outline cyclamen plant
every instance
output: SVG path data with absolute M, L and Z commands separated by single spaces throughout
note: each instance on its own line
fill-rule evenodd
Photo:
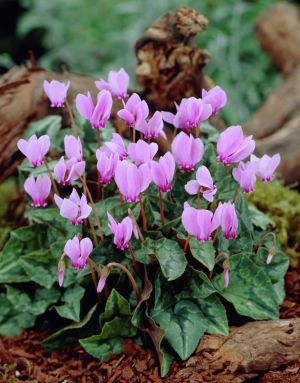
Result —
M 253 155 L 255 144 L 252 136 L 245 136 L 241 126 L 232 126 L 224 130 L 215 141 L 211 136 L 213 129 L 204 121 L 224 107 L 227 101 L 226 93 L 218 86 L 203 92 L 202 99 L 193 97 L 183 99 L 176 107 L 176 114 L 157 111 L 150 115 L 147 103 L 136 94 L 128 95 L 129 76 L 123 69 L 109 73 L 108 81 L 96 81 L 99 91 L 96 103 L 89 92 L 85 95 L 79 94 L 76 99 L 76 106 L 79 113 L 98 133 L 97 147 L 93 154 L 97 160 L 93 165 L 83 154 L 87 148 L 79 126 L 64 137 L 64 154 L 50 167 L 46 156 L 50 147 L 50 137 L 46 135 L 19 140 L 18 147 L 27 158 L 31 166 L 44 168 L 49 173 L 41 176 L 29 175 L 23 187 L 32 199 L 32 206 L 44 209 L 50 196 L 56 213 L 75 226 L 78 233 L 66 239 L 61 254 L 57 254 L 59 285 L 66 288 L 64 278 L 71 269 L 89 270 L 99 302 L 94 301 L 100 312 L 101 328 L 98 334 L 79 341 L 88 352 L 105 359 L 109 354 L 104 349 L 109 341 L 115 353 L 122 337 L 138 338 L 138 329 L 148 332 L 160 354 L 161 372 L 165 374 L 175 352 L 182 360 L 191 355 L 204 332 L 227 334 L 228 325 L 225 307 L 220 298 L 231 303 L 238 314 L 258 319 L 274 318 L 278 313 L 278 305 L 283 298 L 282 280 L 288 261 L 280 252 L 275 236 L 267 224 L 261 223 L 263 215 L 255 209 L 251 214 L 243 194 L 252 192 L 258 177 L 264 182 L 270 182 L 280 161 L 279 153 L 271 157 L 265 155 L 260 159 Z M 105 129 L 112 110 L 113 98 L 121 99 L 124 107 L 116 114 L 128 125 L 133 142 L 129 143 L 118 133 L 113 133 L 112 139 L 101 143 L 100 131 Z M 54 80 L 45 83 L 44 88 L 52 107 L 64 107 L 69 86 Z M 182 131 L 174 136 L 170 151 L 158 155 L 157 137 L 167 138 L 164 129 L 163 120 Z M 101 305 L 103 292 L 107 301 L 105 308 Z M 128 278 L 131 288 L 120 275 L 124 273 Z M 275 272 L 271 265 L 282 265 Z M 134 304 L 130 290 L 136 299 Z

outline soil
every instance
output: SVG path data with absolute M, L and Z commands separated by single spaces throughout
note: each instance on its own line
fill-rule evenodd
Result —
M 79 346 L 51 352 L 42 348 L 41 341 L 46 337 L 46 333 L 32 329 L 23 332 L 20 336 L 0 338 L 0 383 L 18 383 L 22 382 L 33 383 L 135 383 L 196 383 L 205 381 L 199 374 L 191 372 L 184 380 L 179 371 L 186 366 L 186 362 L 174 362 L 167 377 L 160 379 L 158 361 L 154 350 L 145 349 L 128 339 L 124 342 L 122 356 L 112 356 L 108 362 L 102 362 L 90 356 Z M 300 316 L 300 273 L 296 268 L 291 268 L 286 275 L 286 298 L 281 307 L 281 318 L 294 318 Z M 277 371 L 270 371 L 254 380 L 248 381 L 248 383 L 300 383 L 300 361 Z

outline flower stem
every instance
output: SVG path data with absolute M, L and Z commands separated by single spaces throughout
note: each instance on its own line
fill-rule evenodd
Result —
M 96 293 L 98 301 L 100 300 L 100 296 L 97 292 L 97 278 L 95 273 L 95 269 L 96 271 L 98 270 L 94 268 L 94 262 L 90 259 L 88 257 L 88 264 L 91 272 L 92 278 Z
M 159 205 L 161 220 L 162 225 L 166 224 L 165 223 L 164 213 L 163 204 L 162 192 L 158 189 L 159 193 Z
M 241 185 L 237 184 L 233 197 L 233 201 L 231 202 L 235 203 L 236 199 L 237 198 L 240 187 L 240 186 Z
M 191 238 L 189 235 L 186 239 L 184 246 L 183 251 L 186 252 L 189 244 L 189 242 Z
M 148 229 L 147 225 L 147 221 L 145 213 L 144 205 L 142 201 L 142 198 L 140 198 L 140 206 L 142 219 L 143 229 L 145 231 L 149 230 Z
M 175 137 L 177 133 L 177 129 L 178 130 L 176 127 L 173 131 L 172 140 L 172 142 Z
M 101 145 L 101 140 L 100 129 L 97 129 L 97 145 L 99 149 Z
M 217 242 L 219 231 L 220 233 L 220 225 L 215 232 L 215 234 L 213 238 L 213 244 L 215 244 L 216 240 Z
M 109 268 L 115 267 L 125 272 L 129 279 L 133 288 L 135 295 L 137 304 L 139 303 L 141 299 L 137 284 L 136 284 L 135 280 L 130 272 L 126 267 L 119 263 L 115 262 L 112 262 L 106 265 Z
M 104 238 L 100 222 L 95 205 L 91 194 L 86 182 L 85 177 L 80 176 L 80 179 L 85 189 L 89 199 L 92 206 L 92 209 L 95 217 L 99 232 L 100 232 L 100 237 L 102 241 Z
M 197 208 L 200 209 L 201 205 L 201 198 L 200 189 L 199 187 L 197 194 Z
M 99 243 L 98 242 L 98 241 L 96 233 L 95 228 L 90 218 L 88 216 L 88 221 L 92 232 L 94 243 L 97 247 Z
M 130 244 L 128 244 L 128 249 L 130 253 L 132 262 L 135 270 L 138 276 L 140 274 L 139 272 L 139 268 L 136 260 L 134 254 L 133 250 Z
M 77 128 L 72 111 L 71 107 L 67 99 L 65 99 L 65 103 L 68 113 L 71 123 L 72 132 L 75 137 L 79 136 L 78 135 Z
M 267 233 L 256 242 L 256 244 L 254 244 L 253 248 L 253 252 L 256 253 L 259 247 L 268 236 L 272 236 L 273 238 L 273 246 L 275 247 L 276 240 L 276 236 L 274 232 L 269 232 Z
M 137 128 L 133 127 L 133 143 L 137 142 L 136 141 L 136 129 Z
M 53 188 L 55 192 L 59 197 L 60 195 L 60 194 L 57 187 L 56 183 L 54 179 L 51 171 L 49 167 L 48 162 L 45 156 L 44 161 L 44 163 L 49 175 Z

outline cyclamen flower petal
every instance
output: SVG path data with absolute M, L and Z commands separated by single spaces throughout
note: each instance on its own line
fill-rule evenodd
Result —
M 114 176 L 119 157 L 118 153 L 113 153 L 109 155 L 108 155 L 104 152 L 98 149 L 96 152 L 97 162 L 97 168 L 99 175 L 99 182 L 103 184 L 109 184 L 112 180 Z
M 80 198 L 76 190 L 74 188 L 69 198 L 70 199 L 65 198 L 63 199 L 55 194 L 54 197 L 56 203 L 60 209 L 60 215 L 65 218 L 69 219 L 72 224 L 77 225 L 82 224 L 84 219 L 90 215 L 92 208 L 88 205 L 86 196 L 84 195 Z
M 124 218 L 121 222 L 122 223 L 117 223 L 113 217 L 108 213 L 107 214 L 109 222 L 108 226 L 114 235 L 114 243 L 117 247 L 118 249 L 123 250 L 127 248 L 133 232 L 133 226 L 131 218 L 129 217 Z
M 66 162 L 64 158 L 65 157 L 61 157 L 57 164 L 55 165 L 54 169 L 54 173 L 57 177 L 59 181 L 63 186 L 68 185 L 83 175 L 85 168 L 85 161 L 76 162 L 76 158 L 72 158 Z
M 215 194 L 217 191 L 217 189 L 213 182 L 211 175 L 209 171 L 206 166 L 201 166 L 197 171 L 196 176 L 196 180 L 192 180 L 188 182 L 185 186 L 185 189 L 189 194 L 194 195 L 198 193 L 199 190 L 202 194 L 203 192 L 203 197 L 210 202 L 212 202 Z
M 248 193 L 253 191 L 255 182 L 256 180 L 256 163 L 250 162 L 249 161 L 245 163 L 241 162 L 240 162 L 238 167 L 233 169 L 233 178 L 237 181 L 244 192 Z
M 48 175 L 41 175 L 36 178 L 36 179 L 32 176 L 26 179 L 25 183 L 24 184 L 24 188 L 27 194 L 29 194 L 32 199 L 32 205 L 36 207 L 44 207 L 48 204 L 47 203 L 46 201 L 50 193 L 51 189 L 51 181 Z
M 150 165 L 150 169 L 153 182 L 156 184 L 161 192 L 166 192 L 170 191 L 172 187 L 171 184 L 174 176 L 175 168 L 175 163 L 174 158 L 170 152 L 167 152 L 164 156 L 160 157 L 159 162 L 151 161 Z
M 50 100 L 51 104 L 51 107 L 63 107 L 66 97 L 68 89 L 70 85 L 70 81 L 67 81 L 67 83 L 60 82 L 56 80 L 52 80 L 51 82 L 44 80 L 43 87 L 46 94 Z
M 82 149 L 82 145 L 79 137 L 75 137 L 71 135 L 66 135 L 64 138 L 64 146 L 66 155 L 68 159 L 75 157 L 78 162 L 80 162 L 83 160 Z
M 204 209 L 196 209 L 192 207 L 186 201 L 184 204 L 184 210 L 182 216 L 182 223 L 188 234 L 195 237 L 198 241 L 203 242 L 207 241 L 211 239 L 211 234 L 214 229 L 213 222 L 213 214 L 211 211 Z
M 104 89 L 98 93 L 97 98 L 97 102 L 95 106 L 89 91 L 86 96 L 82 94 L 78 94 L 76 98 L 76 106 L 79 112 L 85 119 L 89 120 L 93 128 L 97 129 L 101 129 L 105 127 L 106 123 L 110 116 L 112 107 L 112 97 L 110 92 Z
M 129 76 L 126 71 L 122 68 L 118 71 L 110 71 L 108 76 L 108 80 L 107 82 L 103 80 L 98 81 L 94 81 L 96 86 L 99 90 L 105 89 L 111 92 L 112 96 L 116 98 L 121 99 L 127 97 L 127 91 L 129 83 Z
M 226 105 L 227 101 L 227 96 L 225 92 L 221 87 L 217 86 L 216 86 L 207 91 L 207 90 L 203 89 L 202 92 L 202 101 L 206 104 L 207 104 L 211 105 L 212 109 L 212 114 L 214 115 L 218 113 L 220 109 L 224 107 Z
M 87 261 L 87 260 L 93 249 L 92 241 L 88 238 L 83 238 L 80 241 L 76 235 L 72 239 L 68 240 L 64 248 L 64 251 L 66 255 L 70 258 L 71 262 L 73 268 L 77 269 L 81 269 L 85 268 Z
M 158 145 L 155 143 L 151 143 L 149 144 L 142 140 L 138 140 L 137 143 L 133 143 L 129 144 L 128 149 L 128 153 L 133 161 L 138 165 L 142 165 L 141 164 L 150 162 L 154 157 L 158 150 Z
M 121 194 L 127 202 L 136 202 L 140 199 L 140 194 L 147 189 L 151 181 L 151 178 L 149 174 L 149 169 L 147 164 L 143 164 L 138 167 L 134 164 L 126 160 L 118 162 L 115 173 L 115 181 Z
M 127 151 L 126 150 L 124 142 L 121 136 L 117 133 L 113 133 L 113 139 L 110 141 L 105 142 L 103 146 L 100 149 L 100 151 L 105 152 L 108 156 L 115 153 L 118 153 L 119 157 L 120 161 L 121 160 L 125 159 L 128 155 Z
M 124 106 L 124 108 L 119 111 L 117 113 L 120 118 L 129 126 L 138 126 L 141 122 L 147 118 L 149 113 L 149 109 L 147 103 L 143 100 L 141 100 L 138 94 L 134 93 L 129 97 L 129 98 Z
M 45 156 L 48 151 L 50 147 L 50 139 L 48 135 L 44 135 L 38 138 L 35 134 L 30 137 L 28 141 L 24 139 L 19 139 L 17 145 L 19 149 L 27 158 L 31 165 L 31 166 L 36 167 L 42 164 Z
M 279 164 L 281 159 L 280 154 L 275 154 L 275 155 L 271 157 L 265 154 L 262 158 L 258 159 L 255 155 L 251 155 L 251 159 L 250 157 L 251 162 L 255 163 L 256 165 L 256 175 L 261 178 L 262 182 L 268 182 L 272 180 L 273 176 L 273 175 Z
M 255 147 L 255 143 L 251 136 L 245 137 L 244 136 L 241 126 L 231 126 L 221 133 L 217 142 L 217 154 L 218 152 L 217 160 L 227 165 L 238 162 L 246 158 L 254 151 Z
M 213 222 L 214 229 L 220 226 L 223 232 L 226 239 L 237 238 L 238 220 L 235 209 L 235 204 L 230 202 L 224 203 L 220 202 L 217 208 L 214 213 Z
M 163 129 L 164 127 L 163 119 L 162 117 L 162 113 L 158 111 L 156 111 L 152 117 L 147 121 L 145 120 L 141 120 L 138 125 L 137 123 L 136 125 L 136 129 L 144 134 L 144 138 L 147 139 L 154 139 L 158 137 L 159 135 L 163 138 L 165 139 L 167 138 L 165 133 Z
M 176 104 L 177 113 L 173 114 L 169 112 L 162 112 L 164 120 L 169 123 L 174 125 L 175 127 L 184 131 L 189 132 L 194 128 L 198 126 L 201 122 L 208 119 L 212 113 L 212 108 L 210 104 L 205 103 L 200 99 L 193 97 L 188 98 L 183 98 L 179 106 Z
M 191 135 L 189 135 L 181 131 L 174 139 L 172 143 L 172 153 L 174 157 L 176 162 L 182 171 L 192 171 L 197 163 L 202 159 L 204 151 L 204 146 L 200 138 L 195 138 Z

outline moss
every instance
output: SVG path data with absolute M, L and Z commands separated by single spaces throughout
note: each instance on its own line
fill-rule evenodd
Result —
M 264 183 L 260 181 L 256 183 L 254 192 L 248 195 L 248 200 L 256 205 L 258 209 L 259 209 L 265 213 L 275 222 L 276 226 L 275 231 L 281 244 L 286 252 L 288 254 L 293 257 L 300 256 L 299 250 L 300 238 L 300 195 L 297 191 L 283 185 L 281 181 L 276 180 L 271 183 Z

